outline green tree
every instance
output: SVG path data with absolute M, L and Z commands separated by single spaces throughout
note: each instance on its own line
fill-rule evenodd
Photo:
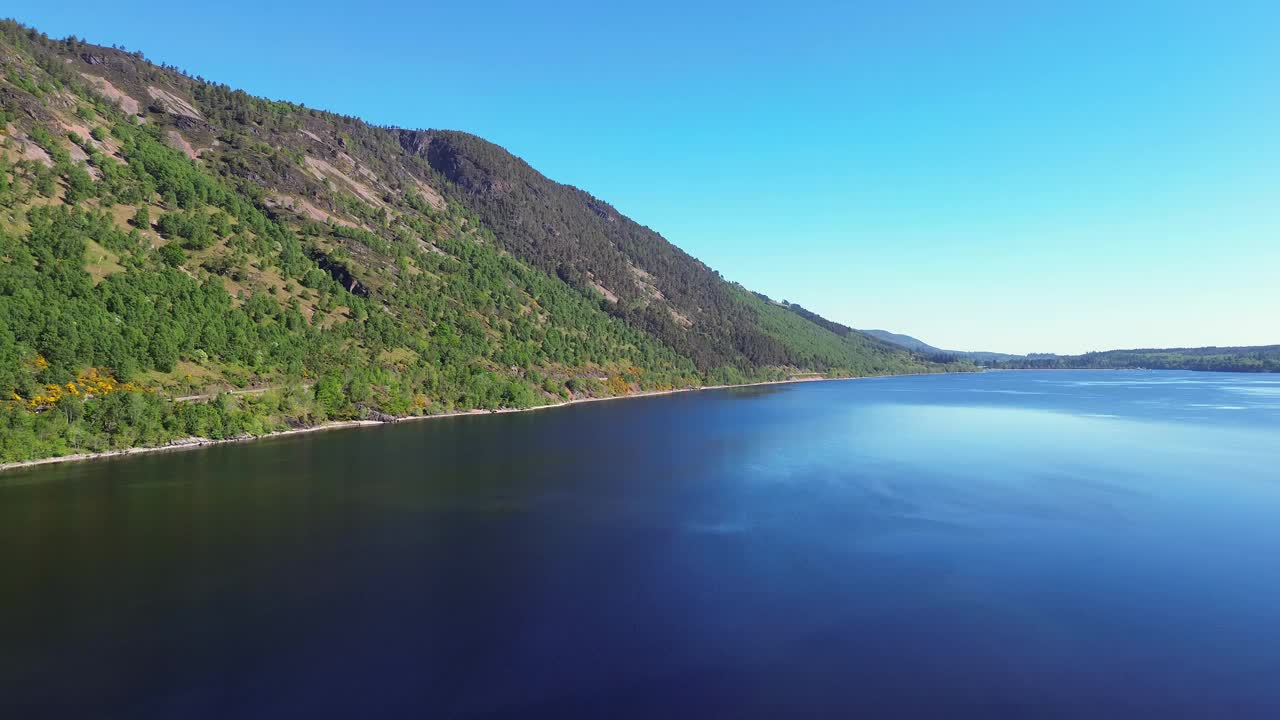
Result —
M 316 401 L 326 417 L 333 418 L 338 417 L 343 414 L 347 404 L 346 397 L 343 391 L 343 382 L 341 376 L 334 374 L 327 374 L 316 383 L 314 392 Z
M 177 267 L 186 262 L 186 253 L 175 243 L 172 242 L 163 246 L 157 251 L 161 260 L 166 264 L 172 267 Z
M 172 372 L 178 360 L 178 349 L 176 341 L 169 333 L 162 330 L 157 330 L 153 333 L 149 347 L 149 351 L 154 368 L 162 372 Z

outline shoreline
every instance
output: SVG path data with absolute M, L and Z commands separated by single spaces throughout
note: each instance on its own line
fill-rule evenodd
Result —
M 153 453 L 184 451 L 229 444 L 244 443 L 316 432 L 364 427 L 385 426 L 406 422 L 473 416 L 530 412 L 558 408 L 587 403 L 671 395 L 681 393 L 817 382 L 830 382 L 969 373 L 909 373 L 861 376 L 841 378 L 804 378 L 724 385 L 715 385 L 640 392 L 610 397 L 586 397 L 526 408 L 510 408 L 459 410 L 430 415 L 415 415 L 398 417 L 391 421 L 367 420 L 347 420 L 327 422 L 315 426 L 275 431 L 258 435 L 218 439 L 188 437 L 177 439 L 166 445 L 137 447 L 89 453 L 83 453 L 0 464 L 0 472 L 54 464 L 90 461 Z

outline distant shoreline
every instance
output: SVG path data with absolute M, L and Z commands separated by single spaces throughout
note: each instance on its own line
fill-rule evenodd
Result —
M 182 451 L 228 444 L 242 443 L 300 434 L 360 427 L 388 426 L 404 422 L 449 418 L 538 411 L 586 403 L 670 395 L 681 393 L 791 384 L 950 374 L 970 374 L 948 372 L 944 373 L 908 373 L 835 378 L 816 377 L 737 384 L 679 388 L 668 390 L 646 391 L 610 397 L 577 398 L 535 407 L 461 410 L 429 415 L 415 415 L 398 417 L 391 421 L 365 420 L 353 420 L 326 422 L 314 426 L 275 431 L 258 435 L 219 439 L 191 437 L 178 439 L 162 446 L 145 446 L 89 453 L 83 453 L 0 464 L 0 472 L 52 464 L 91 461 L 152 453 Z

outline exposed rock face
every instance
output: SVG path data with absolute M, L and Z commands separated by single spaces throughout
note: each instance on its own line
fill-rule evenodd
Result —
M 490 195 L 504 195 L 510 191 L 511 185 L 497 173 L 480 165 L 474 160 L 458 151 L 446 136 L 430 131 L 401 130 L 399 134 L 401 145 L 407 151 L 426 159 L 431 166 L 453 182 L 474 193 Z
M 417 189 L 431 206 L 438 210 L 443 210 L 446 204 L 444 198 L 439 192 L 429 185 L 423 182 L 416 177 L 412 177 L 413 181 Z
M 384 207 L 385 203 L 376 191 L 368 185 L 355 179 L 349 174 L 328 161 L 308 154 L 304 159 L 305 165 L 317 179 L 330 181 L 341 185 L 345 184 L 352 192 L 363 200 L 377 207 Z
M 587 205 L 590 211 L 607 222 L 616 223 L 618 219 L 612 213 L 608 206 L 601 203 L 589 202 Z
M 599 283 L 592 280 L 591 286 L 598 292 L 608 301 L 616 304 L 619 300 L 617 295 Z
M 98 92 L 114 102 L 125 112 L 131 115 L 138 115 L 141 109 L 141 105 L 137 100 L 123 92 L 106 79 L 86 73 L 80 73 L 84 78 L 94 85 Z
M 172 115 L 193 120 L 203 121 L 204 117 L 200 113 L 191 103 L 171 92 L 152 86 L 148 86 L 147 91 L 153 101 L 153 107 L 159 111 Z
M 199 154 L 191 144 L 181 133 L 176 130 L 170 130 L 166 132 L 166 137 L 171 147 L 179 150 L 193 160 L 198 159 Z
M 48 167 L 53 167 L 54 164 L 52 159 L 46 151 L 28 138 L 23 139 L 21 158 L 27 160 L 32 160 L 40 163 Z
M 425 157 L 427 148 L 430 143 L 429 134 L 424 131 L 400 129 L 398 133 L 399 140 L 403 149 L 412 154 Z

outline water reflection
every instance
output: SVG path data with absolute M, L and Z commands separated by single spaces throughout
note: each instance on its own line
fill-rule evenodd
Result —
M 0 694 L 12 708 L 46 714 L 187 717 L 407 713 L 463 716 L 846 715 L 853 712 L 1104 715 L 1120 706 L 1128 715 L 1269 714 L 1280 707 L 1273 679 L 1280 662 L 1280 571 L 1269 559 L 1279 548 L 1280 409 L 1270 404 L 1267 381 L 1215 374 L 1022 372 L 776 386 L 584 405 L 544 412 L 431 421 L 0 475 L 0 638 Z

